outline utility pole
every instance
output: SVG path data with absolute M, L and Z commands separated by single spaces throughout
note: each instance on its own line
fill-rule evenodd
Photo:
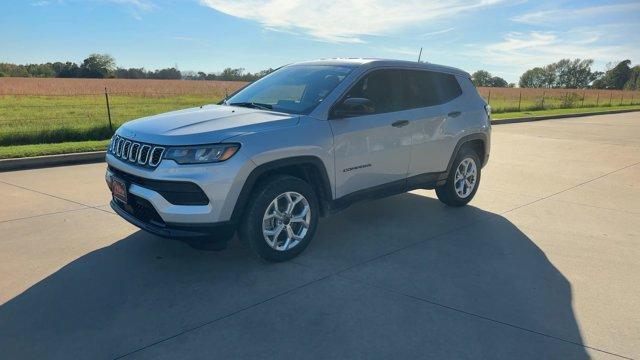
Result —
M 421 56 L 423 48 L 421 47 L 419 52 L 418 61 L 419 63 L 421 59 Z

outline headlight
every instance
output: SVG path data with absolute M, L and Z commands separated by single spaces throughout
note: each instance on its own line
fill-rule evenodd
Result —
M 180 164 L 193 164 L 219 162 L 225 161 L 233 156 L 241 146 L 238 144 L 214 144 L 212 145 L 186 146 L 187 147 L 170 147 L 165 153 L 164 158 L 173 160 Z

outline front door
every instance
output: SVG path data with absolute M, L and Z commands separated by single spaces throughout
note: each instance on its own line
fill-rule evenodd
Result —
M 331 119 L 330 123 L 334 136 L 334 143 L 336 194 L 337 198 L 362 190 L 384 185 L 395 188 L 404 188 L 411 154 L 411 138 L 409 122 L 404 117 L 408 114 L 403 110 L 402 79 L 401 70 L 374 70 L 355 84 L 340 102 L 347 98 L 365 98 L 371 100 L 374 111 L 370 114 L 359 116 Z

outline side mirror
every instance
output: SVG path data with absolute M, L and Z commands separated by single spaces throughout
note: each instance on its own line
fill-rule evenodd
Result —
M 333 118 L 339 118 L 360 116 L 369 114 L 373 114 L 375 111 L 375 107 L 372 101 L 368 99 L 364 98 L 347 98 L 333 110 Z

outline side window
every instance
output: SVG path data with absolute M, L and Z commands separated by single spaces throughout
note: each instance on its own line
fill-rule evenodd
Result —
M 404 70 L 404 83 L 406 96 L 405 101 L 407 109 L 425 107 L 437 105 L 440 103 L 438 73 L 429 71 L 415 70 Z
M 456 98 L 462 94 L 462 91 L 458 81 L 454 75 L 442 73 L 436 73 L 438 77 L 438 81 L 440 85 L 440 92 L 441 104 L 452 100 Z
M 349 98 L 364 98 L 369 99 L 372 103 L 376 114 L 402 110 L 403 106 L 403 82 L 401 70 L 376 70 L 368 74 L 354 85 L 348 92 L 342 100 Z
M 418 70 L 404 70 L 404 82 L 406 98 L 406 109 L 426 107 L 438 105 L 445 103 L 459 96 L 462 92 L 459 84 L 454 75 L 430 71 Z

